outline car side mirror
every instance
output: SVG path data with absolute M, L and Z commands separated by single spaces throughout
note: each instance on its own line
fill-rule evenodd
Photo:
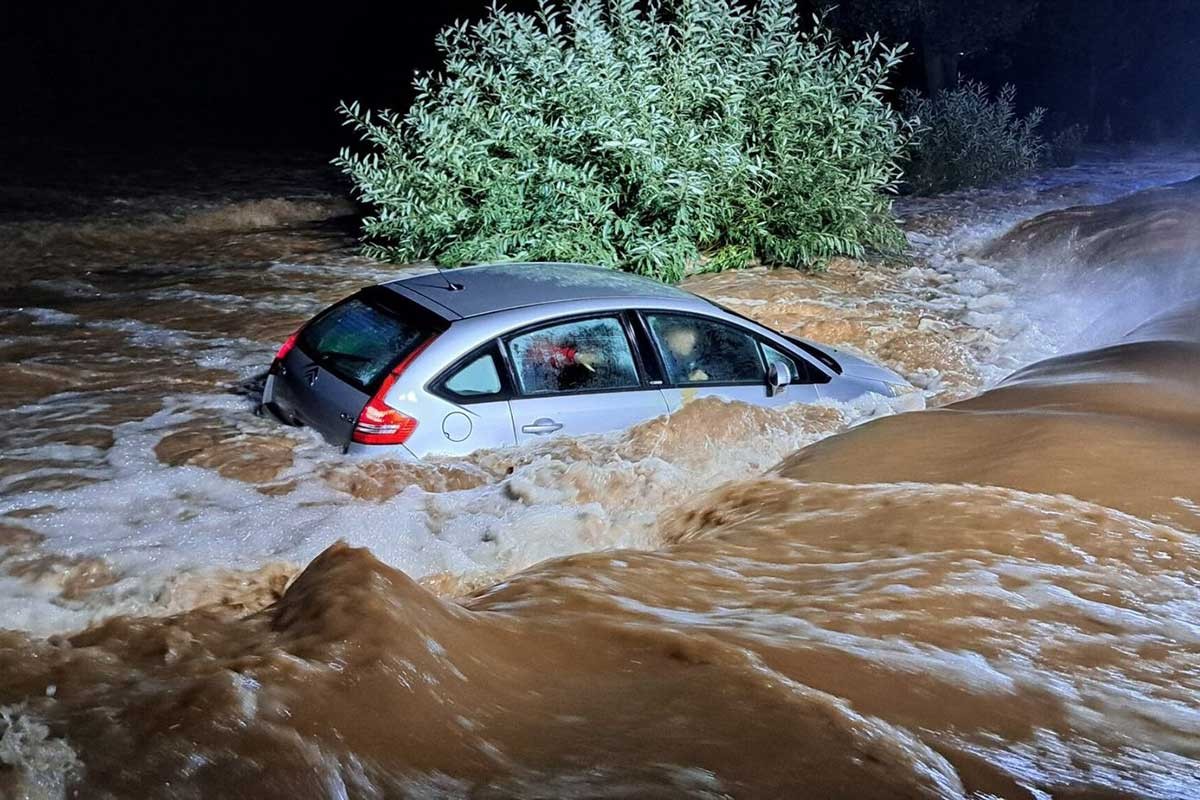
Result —
M 788 385 L 792 382 L 793 378 L 792 372 L 790 367 L 785 361 L 773 361 L 770 365 L 767 372 L 767 386 L 768 396 L 772 397 L 783 393 Z

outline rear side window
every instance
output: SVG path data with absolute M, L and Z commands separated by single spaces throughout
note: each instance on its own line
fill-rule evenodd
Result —
M 360 297 L 353 297 L 335 306 L 308 325 L 300 337 L 299 345 L 308 356 L 334 374 L 361 389 L 368 389 L 380 381 L 392 365 L 409 354 L 431 335 L 431 331 L 413 322 L 407 322 L 388 310 L 367 302 Z
M 671 382 L 676 385 L 758 383 L 764 380 L 765 373 L 757 342 L 751 335 L 728 324 L 692 316 L 669 314 L 648 314 L 646 318 Z
M 497 395 L 502 391 L 502 382 L 492 353 L 488 352 L 471 361 L 444 381 L 443 386 L 445 390 L 461 398 L 467 398 Z
M 620 321 L 613 316 L 557 324 L 513 337 L 508 344 L 511 359 L 521 393 L 527 395 L 627 389 L 640 387 L 640 380 L 626 333 Z

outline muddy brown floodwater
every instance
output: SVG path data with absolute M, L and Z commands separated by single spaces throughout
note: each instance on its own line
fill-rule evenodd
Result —
M 280 428 L 252 414 L 261 368 L 291 328 L 329 300 L 402 269 L 356 258 L 337 192 L 300 194 L 283 165 L 262 182 L 279 193 L 172 199 L 143 190 L 125 214 L 98 215 L 101 199 L 0 225 L 10 268 L 0 294 L 0 349 L 8 365 L 0 400 L 0 797 L 42 797 L 506 797 L 1181 798 L 1200 796 L 1200 254 L 1185 222 L 1200 213 L 1195 184 L 1119 197 L 1200 173 L 1194 154 L 1151 153 L 1048 173 L 1018 186 L 900 203 L 913 253 L 903 264 L 836 262 L 822 275 L 757 270 L 690 278 L 686 286 L 779 328 L 863 352 L 898 369 L 924 389 L 931 411 L 895 415 L 884 400 L 770 411 L 706 400 L 626 432 L 417 464 L 345 461 L 306 432 Z

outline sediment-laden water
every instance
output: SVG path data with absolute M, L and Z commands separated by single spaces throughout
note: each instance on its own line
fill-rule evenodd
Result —
M 1055 207 L 1099 203 L 1200 173 L 1196 157 L 1174 153 L 1086 163 L 1015 187 L 900 203 L 914 252 L 910 262 L 878 266 L 836 261 L 824 275 L 757 270 L 688 279 L 688 287 L 781 329 L 859 350 L 897 369 L 924 388 L 932 411 L 894 416 L 884 400 L 773 411 L 707 401 L 622 433 L 418 464 L 347 461 L 307 434 L 252 415 L 258 376 L 287 332 L 328 301 L 399 270 L 355 258 L 336 195 L 204 197 L 190 205 L 138 199 L 129 215 L 23 219 L 0 225 L 7 261 L 0 297 L 0 628 L 0 794 L 37 797 L 571 797 L 1190 797 L 1200 794 L 1200 557 L 1194 537 L 1200 529 L 1200 275 L 1187 221 L 1199 206 L 1188 187 L 1009 227 Z

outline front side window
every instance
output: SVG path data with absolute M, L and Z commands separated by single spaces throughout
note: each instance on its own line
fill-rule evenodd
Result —
M 513 337 L 508 344 L 510 355 L 521 393 L 526 395 L 638 388 L 640 382 L 628 339 L 619 320 L 613 316 L 557 324 Z
M 717 384 L 762 383 L 765 373 L 757 343 L 751 335 L 729 324 L 691 316 L 667 314 L 647 314 L 647 320 L 652 336 L 664 362 L 669 380 L 674 384 Z
M 501 378 L 492 353 L 488 352 L 471 361 L 445 380 L 444 388 L 454 395 L 463 398 L 481 397 L 497 395 L 502 391 Z
M 765 358 L 769 367 L 776 362 L 781 362 L 787 366 L 792 383 L 802 383 L 807 382 L 807 371 L 802 371 L 802 369 L 795 359 L 789 355 L 785 354 L 764 342 L 762 345 Z

